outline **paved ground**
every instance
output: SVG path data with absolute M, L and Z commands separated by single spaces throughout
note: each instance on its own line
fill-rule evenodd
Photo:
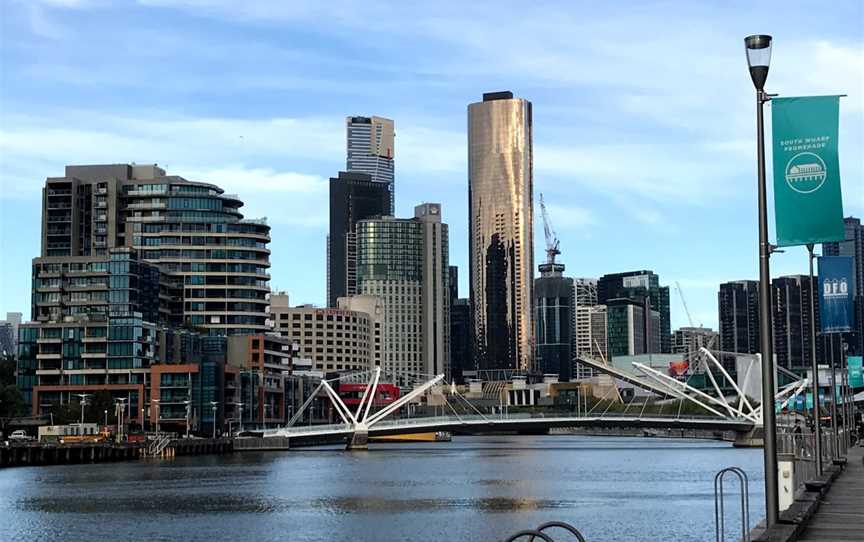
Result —
M 847 468 L 834 483 L 823 501 L 816 514 L 799 540 L 804 542 L 815 541 L 823 542 L 864 541 L 864 462 L 864 448 L 858 446 L 849 450 Z

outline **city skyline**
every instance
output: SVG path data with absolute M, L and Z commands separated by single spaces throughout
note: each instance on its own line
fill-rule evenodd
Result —
M 654 36 L 664 10 L 656 6 L 624 15 L 551 6 L 542 17 L 518 20 L 531 46 L 519 53 L 519 43 L 501 43 L 496 27 L 517 27 L 517 12 L 490 13 L 481 6 L 442 6 L 449 24 L 435 25 L 437 18 L 402 7 L 359 12 L 346 5 L 331 27 L 307 24 L 319 14 L 313 4 L 259 16 L 253 7 L 217 2 L 167 2 L 134 8 L 141 15 L 111 27 L 119 11 L 93 2 L 11 4 L 5 11 L 3 60 L 7 76 L 0 98 L 5 105 L 0 142 L 0 249 L 0 311 L 28 311 L 31 249 L 38 244 L 39 191 L 46 177 L 61 175 L 64 164 L 154 162 L 187 179 L 215 183 L 246 200 L 245 216 L 268 216 L 272 225 L 272 289 L 288 291 L 297 303 L 325 301 L 327 180 L 344 167 L 345 115 L 383 115 L 398 124 L 398 217 L 424 201 L 440 201 L 451 230 L 450 262 L 462 268 L 460 290 L 467 293 L 467 167 L 465 107 L 481 93 L 506 88 L 534 102 L 536 193 L 545 192 L 570 277 L 591 277 L 639 269 L 653 269 L 666 285 L 680 282 L 695 321 L 717 329 L 717 291 L 722 282 L 756 278 L 755 197 L 752 108 L 741 37 L 757 26 L 775 33 L 775 54 L 767 89 L 786 95 L 848 93 L 841 103 L 840 151 L 846 216 L 864 214 L 864 167 L 851 149 L 860 148 L 862 127 L 861 82 L 853 76 L 864 66 L 861 39 L 851 21 L 860 20 L 860 7 L 851 2 L 826 13 L 791 8 L 779 15 L 767 4 L 740 16 L 715 13 L 724 24 L 706 26 L 714 7 L 677 8 L 676 26 L 689 27 L 684 36 Z M 803 248 L 772 257 L 773 276 L 805 273 L 807 262 Z M 148 32 L 170 32 L 188 26 L 182 51 L 168 38 L 144 52 L 136 44 Z M 680 85 L 677 52 L 683 38 L 693 39 L 691 82 Z M 354 35 L 349 31 L 381 16 L 394 34 Z M 579 28 L 585 37 L 578 46 L 553 38 L 559 25 Z M 105 35 L 81 44 L 74 37 L 85 25 L 105 25 Z M 642 44 L 637 51 L 611 45 L 617 33 L 631 33 Z M 672 294 L 672 329 L 688 324 L 679 298 Z M 392 55 L 379 55 L 405 32 L 418 34 Z M 468 36 L 483 36 L 506 49 L 501 51 Z M 535 245 L 542 246 L 542 233 L 535 227 Z M 802 78 L 798 66 L 815 66 Z M 700 232 L 685 245 L 682 235 Z M 341 78 L 352 85 L 333 88 Z M 476 33 L 459 32 L 470 24 Z

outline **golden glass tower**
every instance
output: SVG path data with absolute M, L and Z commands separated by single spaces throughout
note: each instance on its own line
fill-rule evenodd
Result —
M 533 368 L 534 332 L 532 304 L 533 260 L 533 184 L 532 105 L 528 100 L 514 97 L 510 91 L 483 94 L 483 101 L 468 105 L 469 229 L 469 259 L 473 328 L 474 361 L 478 369 L 512 369 L 529 370 Z

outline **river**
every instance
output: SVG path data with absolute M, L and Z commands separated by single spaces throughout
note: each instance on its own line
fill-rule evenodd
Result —
M 0 540 L 62 540 L 67 542 L 108 540 L 261 542 L 268 541 L 491 541 L 550 520 L 564 520 L 578 527 L 589 541 L 714 541 L 713 475 L 722 467 L 741 466 L 751 477 L 751 524 L 765 515 L 761 449 L 734 449 L 726 442 L 617 437 L 559 436 L 456 436 L 452 443 L 372 444 L 369 452 L 348 452 L 334 448 L 212 456 L 179 457 L 172 460 L 0 469 Z M 738 509 L 730 498 L 727 508 Z

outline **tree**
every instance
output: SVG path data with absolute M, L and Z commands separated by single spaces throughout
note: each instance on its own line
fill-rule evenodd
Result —
M 27 412 L 27 406 L 21 394 L 16 385 L 11 384 L 0 385 L 0 418 L 24 416 Z
M 16 381 L 15 377 L 16 363 L 15 357 L 5 353 L 0 359 L 0 389 L 10 385 L 15 385 Z

